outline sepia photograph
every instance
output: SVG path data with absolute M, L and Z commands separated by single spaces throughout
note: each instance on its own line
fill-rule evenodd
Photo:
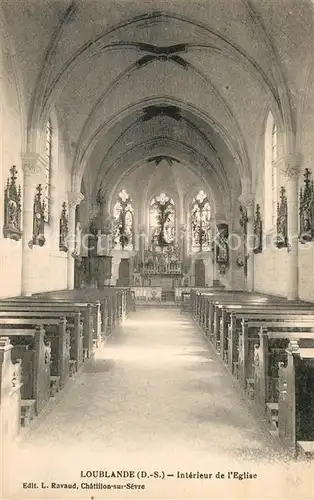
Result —
M 0 0 L 0 490 L 2 500 L 314 500 L 314 0 Z

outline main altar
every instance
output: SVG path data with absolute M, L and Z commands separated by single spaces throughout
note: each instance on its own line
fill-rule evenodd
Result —
M 133 285 L 133 289 L 135 293 L 135 299 L 140 302 L 160 302 L 164 301 L 171 302 L 177 301 L 180 294 L 176 292 L 183 287 L 188 286 L 188 280 L 187 267 L 180 259 L 180 252 L 178 247 L 171 245 L 164 247 L 152 248 L 136 255 L 134 262 Z
M 174 290 L 175 287 L 184 286 L 184 282 L 188 283 L 188 279 L 186 266 L 180 261 L 179 248 L 174 246 L 170 246 L 160 249 L 161 250 L 155 249 L 146 250 L 143 256 L 137 255 L 134 262 L 133 285 L 136 286 L 159 286 L 166 290 Z

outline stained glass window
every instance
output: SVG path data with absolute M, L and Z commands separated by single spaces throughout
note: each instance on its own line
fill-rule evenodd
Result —
M 44 197 L 44 218 L 45 222 L 49 222 L 50 207 L 51 185 L 52 156 L 52 129 L 51 120 L 49 120 L 46 126 L 46 137 L 45 150 L 46 162 L 45 174 Z
M 277 165 L 279 156 L 278 128 L 271 112 L 269 112 L 265 127 L 264 148 L 264 219 L 265 229 L 267 232 L 272 230 L 276 227 L 277 215 L 277 204 L 279 200 L 278 169 Z
M 152 199 L 150 206 L 150 227 L 151 247 L 157 249 L 161 249 L 174 244 L 175 234 L 175 205 L 173 200 L 164 193 Z
M 119 194 L 116 202 L 114 206 L 113 215 L 115 219 L 114 242 L 114 248 L 118 250 L 120 249 L 129 250 L 133 250 L 133 213 L 132 202 L 131 198 L 125 190 L 123 189 Z
M 272 226 L 275 227 L 277 216 L 278 191 L 277 178 L 277 171 L 275 163 L 278 157 L 277 131 L 277 127 L 274 122 L 272 129 Z
M 198 194 L 193 199 L 191 213 L 191 222 L 192 244 L 192 251 L 196 252 L 199 251 L 210 251 L 210 231 L 211 227 L 210 220 L 210 205 L 207 197 L 204 191 L 200 190 Z

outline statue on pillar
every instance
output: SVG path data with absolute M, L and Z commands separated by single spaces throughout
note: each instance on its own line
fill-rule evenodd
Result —
M 33 238 L 31 242 L 30 241 L 30 246 L 36 245 L 43 246 L 46 240 L 44 236 L 44 227 L 45 207 L 44 202 L 42 198 L 42 185 L 38 183 L 36 190 L 36 194 L 34 198 L 33 209 Z
M 282 186 L 280 190 L 280 201 L 277 205 L 277 239 L 276 244 L 277 248 L 281 248 L 288 247 L 288 211 L 287 204 L 286 189 Z
M 260 206 L 258 203 L 256 206 L 256 211 L 254 219 L 254 224 L 253 228 L 254 234 L 254 248 L 253 250 L 255 254 L 261 253 L 263 249 L 263 242 L 262 223 L 262 219 L 260 211 Z
M 5 238 L 9 238 L 13 239 L 17 241 L 22 237 L 21 222 L 21 208 L 22 204 L 21 197 L 21 189 L 20 184 L 17 188 L 17 169 L 15 165 L 13 165 L 10 170 L 10 178 L 7 179 L 7 183 L 6 188 L 4 194 L 4 221 L 3 234 Z
M 306 167 L 304 175 L 304 188 L 300 188 L 300 240 L 302 244 L 308 241 L 313 241 L 314 237 L 314 185 L 313 180 L 310 179 L 311 173 Z

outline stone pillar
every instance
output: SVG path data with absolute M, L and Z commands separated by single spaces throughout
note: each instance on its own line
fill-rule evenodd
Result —
M 68 192 L 69 217 L 68 215 L 69 227 L 68 225 L 69 233 L 68 242 L 67 265 L 67 288 L 71 290 L 74 289 L 74 275 L 75 263 L 73 255 L 75 248 L 75 236 L 76 232 L 75 223 L 75 215 L 76 207 L 84 198 L 81 193 L 73 192 Z
M 216 243 L 217 231 L 216 220 L 212 218 L 211 237 L 211 242 L 213 242 L 212 252 L 210 253 L 210 257 L 212 260 L 212 285 L 215 286 L 219 281 L 217 265 L 217 252 Z
M 80 255 L 81 249 L 82 231 L 80 222 L 77 222 L 76 229 L 75 247 L 75 252 Z
M 252 292 L 254 289 L 254 227 L 254 198 L 252 194 L 244 194 L 239 197 L 240 204 L 246 209 L 248 222 L 247 223 L 247 258 L 248 256 L 247 265 L 247 291 Z
M 103 255 L 108 256 L 110 255 L 112 248 L 112 241 L 113 237 L 112 235 L 114 231 L 114 223 L 113 219 L 107 211 L 104 216 L 104 227 L 102 228 L 103 246 Z
M 40 175 L 44 170 L 45 163 L 43 158 L 38 153 L 28 153 L 23 155 L 22 156 L 22 166 L 24 174 L 23 193 L 23 225 L 22 248 L 23 248 L 22 257 L 21 295 L 30 296 L 32 293 L 32 282 L 35 264 L 32 258 L 33 218 L 33 207 L 35 191 L 35 186 L 40 183 L 39 173 Z
M 187 225 L 185 224 L 180 224 L 180 239 L 179 243 L 180 251 L 180 260 L 183 264 L 185 262 L 187 254 Z
M 140 262 L 144 262 L 145 246 L 145 228 L 144 224 L 140 224 L 139 227 L 139 248 Z
M 301 157 L 288 157 L 284 159 L 284 167 L 283 172 L 286 179 L 286 192 L 287 200 L 288 222 L 288 251 L 287 274 L 287 300 L 297 300 L 299 296 L 298 249 L 298 219 L 299 215 L 298 210 L 298 184 L 300 169 Z
M 226 222 L 228 225 L 228 245 L 229 259 L 229 263 L 228 268 L 226 274 L 226 285 L 225 285 L 228 290 L 232 290 L 234 285 L 234 276 L 235 266 L 234 261 L 235 263 L 234 255 L 235 251 L 234 250 L 234 225 L 235 227 L 234 220 L 234 212 L 229 210 L 226 214 Z

